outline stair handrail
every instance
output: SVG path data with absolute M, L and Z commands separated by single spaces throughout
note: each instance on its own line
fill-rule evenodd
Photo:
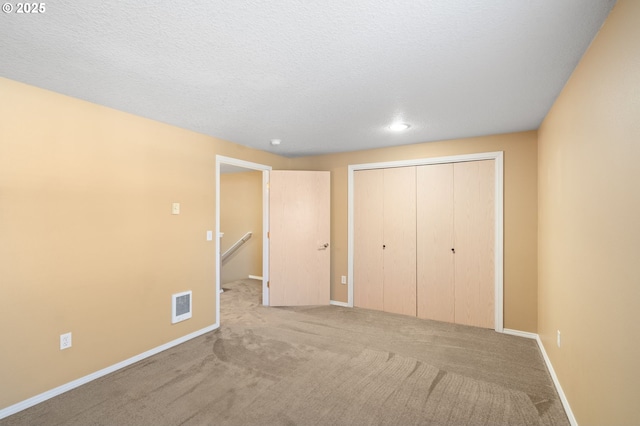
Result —
M 221 262 L 223 262 L 239 249 L 242 245 L 252 237 L 252 232 L 247 232 L 245 235 L 236 242 L 227 250 L 221 255 Z

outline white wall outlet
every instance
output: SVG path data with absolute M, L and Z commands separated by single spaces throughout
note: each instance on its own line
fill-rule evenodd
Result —
M 561 345 L 561 334 L 560 330 L 557 330 L 557 345 L 560 349 Z
M 208 241 L 212 241 L 213 239 L 213 231 L 211 230 L 207 230 L 206 233 L 206 240 Z
M 173 203 L 172 204 L 172 213 L 173 215 L 177 215 L 180 214 L 180 203 L 175 202 Z
M 72 334 L 73 333 L 70 332 L 63 334 L 60 335 L 60 350 L 63 350 L 71 347 L 72 345 Z
M 341 284 L 347 284 L 347 277 L 345 276 L 341 276 Z

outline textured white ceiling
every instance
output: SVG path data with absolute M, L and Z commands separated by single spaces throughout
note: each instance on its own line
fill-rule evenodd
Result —
M 116 1 L 63 1 L 47 2 L 44 14 L 3 13 L 0 17 L 0 75 L 47 89 L 267 151 L 292 156 L 344 151 L 536 129 L 616 1 L 612 0 L 312 0 Z M 396 119 L 413 125 L 403 134 L 392 133 L 386 127 Z M 283 140 L 281 145 L 273 148 L 268 142 L 275 137 Z

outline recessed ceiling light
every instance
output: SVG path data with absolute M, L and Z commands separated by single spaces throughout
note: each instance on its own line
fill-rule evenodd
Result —
M 397 122 L 399 123 L 394 123 L 389 126 L 388 128 L 392 131 L 399 132 L 404 131 L 410 128 L 411 127 L 409 124 L 405 123 Z
M 272 146 L 276 146 L 281 144 L 281 139 L 272 139 L 271 138 L 270 143 Z

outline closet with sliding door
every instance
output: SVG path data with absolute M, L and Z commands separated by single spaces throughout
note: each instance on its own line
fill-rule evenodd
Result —
M 495 160 L 470 161 L 354 171 L 353 215 L 354 245 L 353 260 L 354 306 L 442 321 L 488 328 L 494 328 L 495 186 Z

